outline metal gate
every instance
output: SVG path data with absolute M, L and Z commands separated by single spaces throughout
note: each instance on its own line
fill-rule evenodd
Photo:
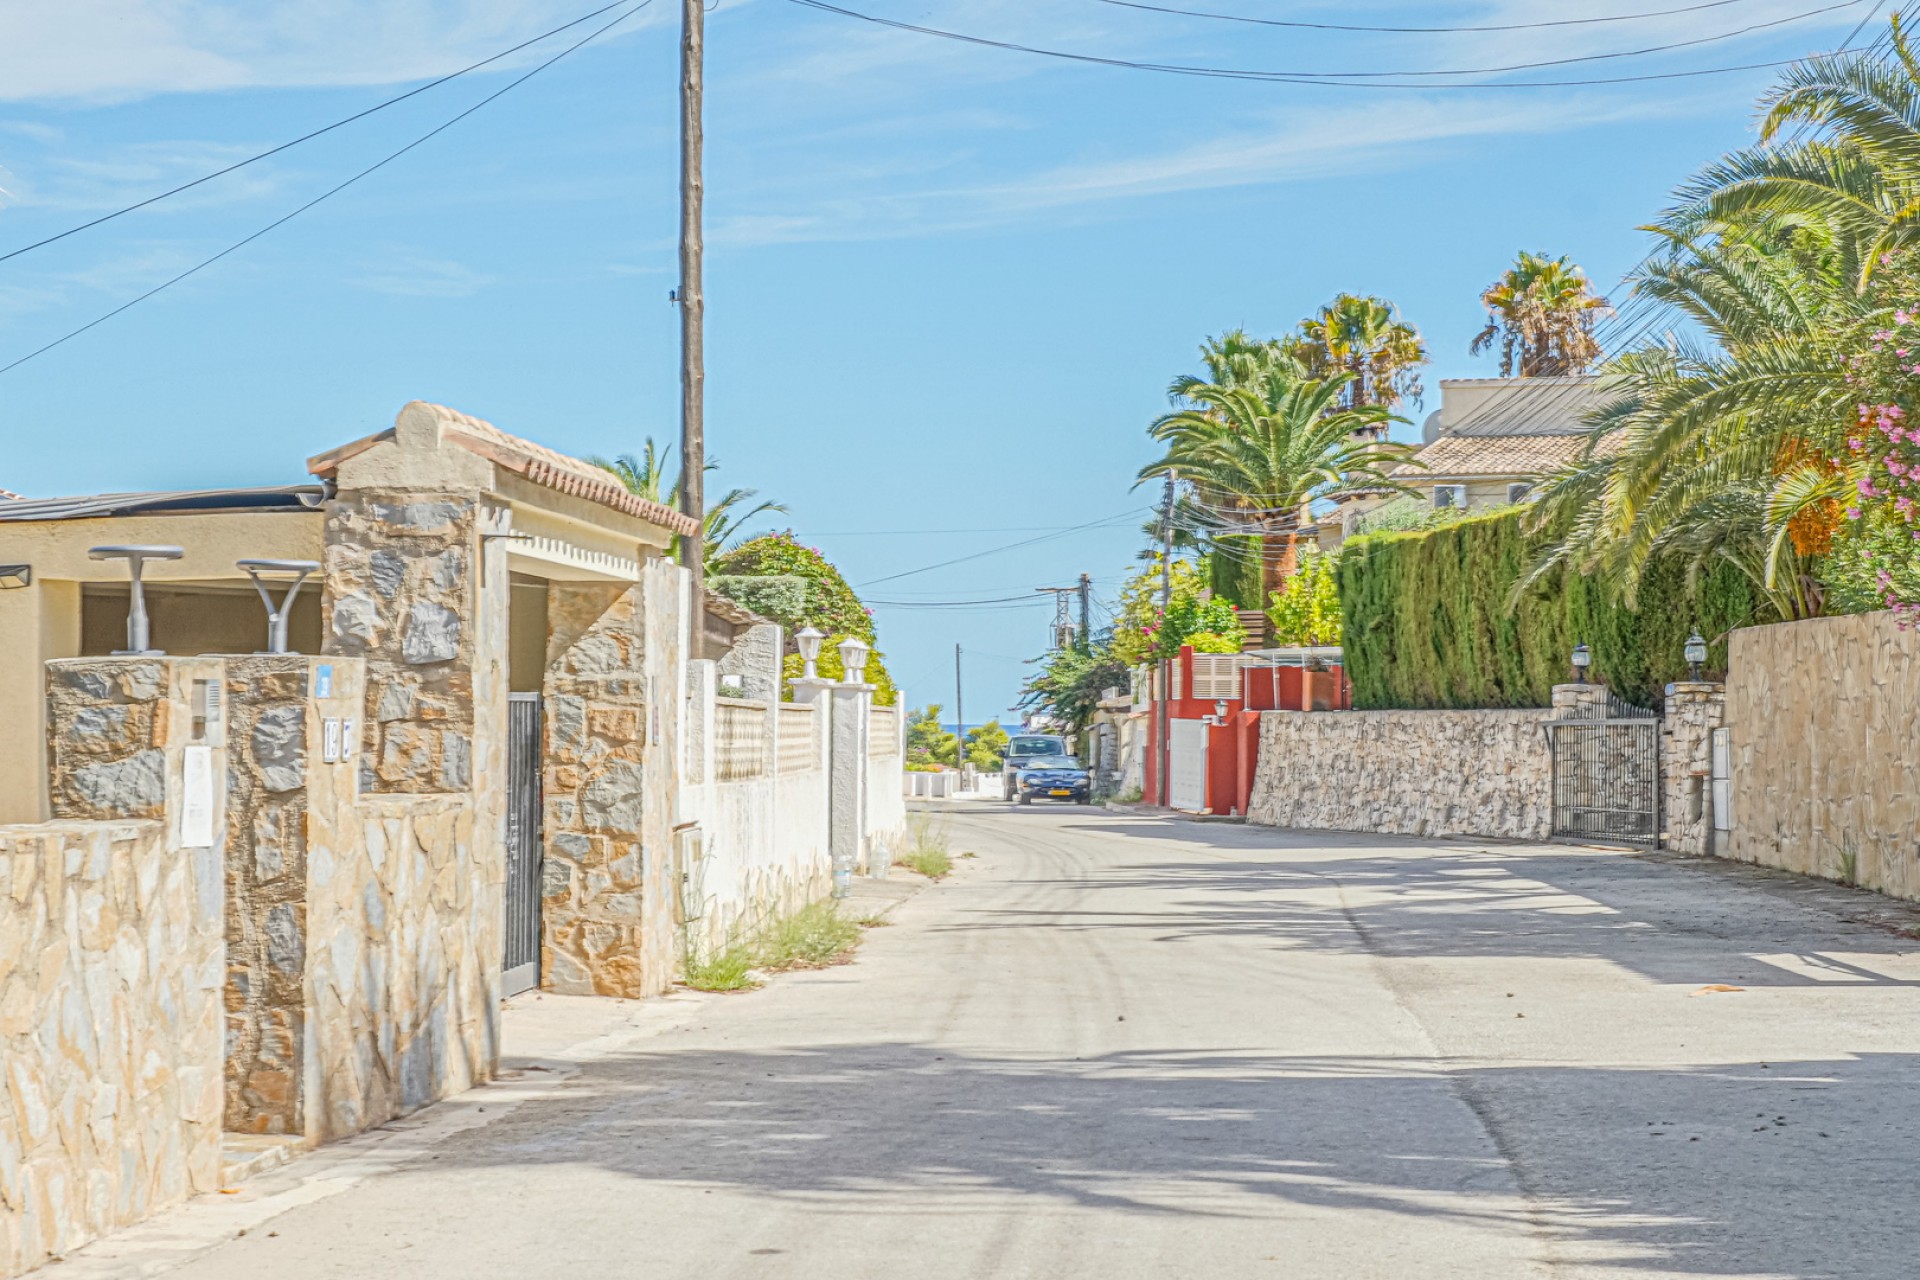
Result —
M 542 740 L 542 712 L 540 694 L 512 693 L 508 701 L 506 914 L 503 965 L 503 994 L 508 996 L 537 987 L 540 976 L 542 840 L 541 744 Z
M 1169 722 L 1169 780 L 1168 803 L 1170 808 L 1198 813 L 1207 807 L 1206 781 L 1207 769 L 1207 724 L 1199 720 L 1174 719 Z
M 1604 702 L 1572 709 L 1564 718 L 1548 722 L 1553 770 L 1553 832 L 1554 836 L 1651 844 L 1658 842 L 1660 826 L 1659 718 L 1656 712 L 1628 704 L 1608 692 Z

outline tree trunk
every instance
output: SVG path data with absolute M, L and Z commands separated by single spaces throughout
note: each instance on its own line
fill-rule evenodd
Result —
M 1282 591 L 1297 569 L 1297 530 L 1290 529 L 1280 532 L 1268 532 L 1261 535 L 1262 584 L 1263 600 L 1270 601 L 1273 593 Z

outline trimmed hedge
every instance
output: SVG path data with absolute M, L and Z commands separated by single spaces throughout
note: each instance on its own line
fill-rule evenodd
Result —
M 1725 670 L 1727 631 L 1777 620 L 1734 565 L 1721 563 L 1702 575 L 1697 598 L 1689 598 L 1683 564 L 1657 561 L 1643 576 L 1635 611 L 1610 600 L 1601 586 L 1586 576 L 1557 571 L 1531 589 L 1515 609 L 1508 606 L 1510 588 L 1553 535 L 1524 531 L 1518 510 L 1505 510 L 1431 531 L 1367 535 L 1347 542 L 1339 568 L 1346 665 L 1357 709 L 1547 707 L 1553 685 L 1571 680 L 1570 653 L 1582 641 L 1594 652 L 1590 678 L 1603 681 L 1628 702 L 1658 708 L 1667 682 L 1685 678 L 1684 643 L 1696 624 L 1711 643 L 1710 669 Z

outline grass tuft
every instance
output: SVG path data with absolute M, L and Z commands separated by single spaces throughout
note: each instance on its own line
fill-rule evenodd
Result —
M 685 968 L 684 985 L 698 990 L 718 992 L 736 992 L 756 989 L 764 983 L 754 972 L 754 955 L 748 945 L 736 945 L 707 958 L 688 957 Z
M 908 815 L 909 848 L 896 859 L 897 864 L 933 880 L 939 880 L 952 873 L 953 867 L 947 821 L 937 815 L 928 813 L 912 813 Z
M 834 902 L 824 901 L 815 903 L 775 923 L 762 937 L 759 944 L 759 967 L 771 971 L 824 967 L 844 962 L 860 941 L 861 931 L 858 923 L 840 916 Z

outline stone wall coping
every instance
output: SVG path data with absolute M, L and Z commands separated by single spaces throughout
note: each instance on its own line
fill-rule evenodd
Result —
M 1689 694 L 1704 695 L 1718 694 L 1724 692 L 1726 686 L 1724 682 L 1704 681 L 1698 682 L 1685 681 L 1669 683 L 1665 688 L 1666 694 L 1670 696 Z
M 713 701 L 717 705 L 721 705 L 763 710 L 767 709 L 770 704 L 759 700 L 727 696 L 716 696 Z
M 103 831 L 136 833 L 147 830 L 160 830 L 164 825 L 163 820 L 150 818 L 118 818 L 114 819 L 58 819 L 36 823 L 0 824 L 0 841 L 32 838 L 65 834 L 93 833 Z
M 1341 718 L 1362 718 L 1383 719 L 1406 716 L 1417 717 L 1461 716 L 1493 716 L 1517 718 L 1536 718 L 1554 715 L 1556 709 L 1548 707 L 1533 708 L 1498 708 L 1476 709 L 1438 708 L 1399 709 L 1362 709 L 1331 711 L 1265 710 L 1258 713 L 1264 717 L 1312 717 L 1316 719 Z

